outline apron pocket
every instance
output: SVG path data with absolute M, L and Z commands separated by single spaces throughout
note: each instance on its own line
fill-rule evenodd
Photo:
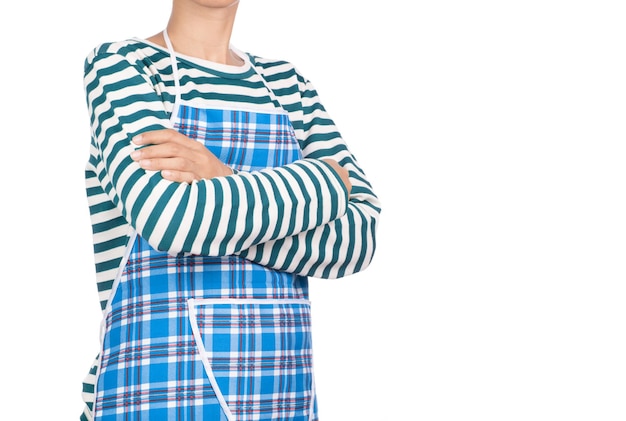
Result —
M 314 400 L 310 314 L 310 304 L 308 300 L 294 299 L 188 299 L 189 316 L 194 338 L 207 375 L 229 420 L 261 420 L 287 417 L 294 420 L 308 420 L 312 416 Z

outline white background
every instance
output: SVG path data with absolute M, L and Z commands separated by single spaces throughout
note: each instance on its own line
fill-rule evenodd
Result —
M 324 103 L 373 184 L 383 204 L 376 258 L 365 272 L 339 280 L 311 280 L 317 380 L 321 420 L 515 421 L 626 420 L 626 278 L 625 121 L 626 103 L 626 14 L 621 1 L 496 0 L 399 2 L 316 0 L 243 0 L 232 42 L 239 48 L 262 56 L 291 60 L 316 86 Z M 1 119 L 0 185 L 2 193 L 0 299 L 0 378 L 4 386 L 0 419 L 76 421 L 82 409 L 80 384 L 98 348 L 99 309 L 91 250 L 91 236 L 82 176 L 89 143 L 88 119 L 82 89 L 82 64 L 87 53 L 100 42 L 153 34 L 165 27 L 170 6 L 169 0 L 47 1 L 4 2 L 0 7 L 2 50 L 0 71 Z

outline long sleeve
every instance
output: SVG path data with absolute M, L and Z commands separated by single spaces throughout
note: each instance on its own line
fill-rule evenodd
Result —
M 293 120 L 298 129 L 303 156 L 310 159 L 332 158 L 349 170 L 352 190 L 346 212 L 341 217 L 309 230 L 291 236 L 262 243 L 243 251 L 241 255 L 255 262 L 271 268 L 307 276 L 322 278 L 338 278 L 361 271 L 369 265 L 375 252 L 377 223 L 381 210 L 380 203 L 364 173 L 339 133 L 334 123 L 321 103 L 316 90 L 310 82 L 294 71 L 299 89 L 298 101 L 289 108 L 294 116 Z
M 348 206 L 347 192 L 340 179 L 330 166 L 312 156 L 282 167 L 198 181 L 191 184 L 170 182 L 162 178 L 159 173 L 146 172 L 129 157 L 133 148 L 129 141 L 136 135 L 146 131 L 170 127 L 168 111 L 163 106 L 164 93 L 155 88 L 155 79 L 141 61 L 130 61 L 125 55 L 97 51 L 87 59 L 84 79 L 88 110 L 91 118 L 93 166 L 103 190 L 131 226 L 155 248 L 172 254 L 187 253 L 203 255 L 229 255 L 263 243 L 295 235 L 326 224 L 344 215 Z

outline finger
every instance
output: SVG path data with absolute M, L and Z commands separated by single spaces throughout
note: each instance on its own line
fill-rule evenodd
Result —
M 187 159 L 192 159 L 194 155 L 194 150 L 191 144 L 182 144 L 169 141 L 164 143 L 156 144 L 143 147 L 132 152 L 130 155 L 133 160 L 138 161 L 146 159 L 169 158 L 177 157 Z
M 325 162 L 331 166 L 339 176 L 343 183 L 349 194 L 351 191 L 352 185 L 349 177 L 349 173 L 347 169 L 343 168 L 338 162 L 332 159 L 321 159 Z
M 188 138 L 175 130 L 171 129 L 160 129 L 145 132 L 138 135 L 134 137 L 131 141 L 134 145 L 139 146 L 154 144 L 159 144 L 169 142 L 173 142 L 180 143 L 188 140 Z
M 167 157 L 165 158 L 142 159 L 137 162 L 143 169 L 148 170 L 157 171 L 168 170 L 177 171 L 192 172 L 193 167 L 193 163 L 183 158 L 177 157 Z
M 186 172 L 170 170 L 161 170 L 161 176 L 165 179 L 170 181 L 183 183 L 184 182 L 190 184 L 195 180 L 199 180 L 200 178 L 195 176 L 192 172 Z

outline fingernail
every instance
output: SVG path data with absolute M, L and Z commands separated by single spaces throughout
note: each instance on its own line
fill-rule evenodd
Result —
M 136 161 L 137 160 L 140 158 L 141 154 L 141 152 L 137 150 L 136 150 L 132 152 L 131 151 L 130 155 L 132 159 Z
M 140 134 L 136 136 L 131 140 L 131 143 L 138 145 L 140 144 L 143 136 Z

